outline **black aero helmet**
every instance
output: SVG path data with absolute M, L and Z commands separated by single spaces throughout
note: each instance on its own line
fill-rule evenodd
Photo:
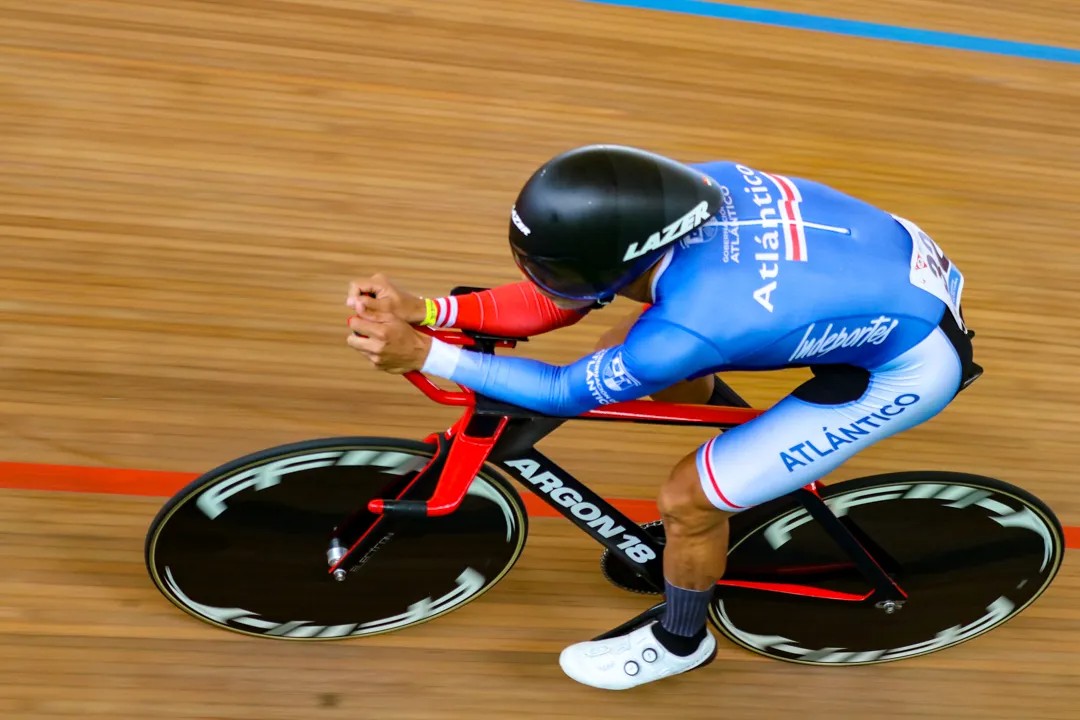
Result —
M 594 145 L 575 149 L 553 158 L 535 172 L 522 189 L 512 210 L 509 231 L 510 245 L 517 264 L 530 280 L 551 294 L 570 299 L 609 302 L 616 293 L 647 270 L 673 242 L 695 230 L 716 214 L 724 201 L 718 184 L 706 175 L 676 161 L 640 149 L 611 145 Z

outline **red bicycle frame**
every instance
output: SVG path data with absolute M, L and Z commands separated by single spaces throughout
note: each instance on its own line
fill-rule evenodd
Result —
M 438 443 L 440 450 L 421 474 L 438 471 L 436 486 L 427 500 L 403 499 L 414 483 L 401 490 L 396 498 L 378 498 L 368 502 L 367 510 L 377 517 L 341 559 L 329 568 L 338 573 L 383 517 L 436 517 L 454 512 L 462 504 L 470 485 L 502 437 L 511 419 L 539 419 L 547 417 L 478 396 L 474 391 L 459 385 L 458 391 L 441 388 L 418 370 L 404 374 L 406 379 L 437 404 L 466 408 L 461 417 L 446 432 L 430 435 L 425 441 Z M 853 532 L 832 513 L 818 495 L 818 483 L 813 483 L 794 493 L 802 505 L 852 558 L 847 568 L 856 567 L 872 586 L 866 593 L 853 593 L 800 584 L 731 578 L 719 580 L 718 585 L 838 601 L 857 602 L 875 601 L 880 605 L 900 605 L 907 596 Z M 636 400 L 596 408 L 573 418 L 547 418 L 558 422 L 573 419 L 734 427 L 761 415 L 762 409 L 693 405 Z M 487 352 L 516 346 L 517 340 L 424 328 L 427 333 L 447 343 L 480 348 Z M 662 578 L 659 551 L 640 563 L 624 556 L 620 558 L 639 570 L 640 577 Z M 551 478 L 570 476 L 534 450 L 528 462 L 545 463 Z M 626 547 L 610 542 L 577 523 L 611 551 L 626 551 Z M 556 509 L 564 510 L 544 492 L 536 493 Z M 577 484 L 573 492 L 579 497 L 590 491 Z M 648 541 L 626 535 L 633 544 L 648 545 Z M 604 501 L 591 495 L 594 504 L 603 505 Z M 571 522 L 576 520 L 563 510 Z
M 419 370 L 405 373 L 405 378 L 436 403 L 467 408 L 466 412 L 447 432 L 447 436 L 456 438 L 435 491 L 423 511 L 428 516 L 439 516 L 454 512 L 463 500 L 472 479 L 483 464 L 505 426 L 505 422 L 491 436 L 479 437 L 468 435 L 467 429 L 476 405 L 476 393 L 462 386 L 456 391 L 440 388 Z M 762 411 L 748 408 L 728 408 L 635 400 L 609 405 L 585 412 L 573 419 L 586 419 L 659 423 L 738 425 L 759 416 Z M 473 338 L 459 332 L 425 329 L 425 332 L 445 342 L 466 346 L 474 344 Z M 386 510 L 388 500 L 375 499 L 369 502 L 368 510 L 379 515 Z M 499 339 L 492 342 L 492 347 L 513 348 L 517 344 L 515 340 Z M 415 514 L 420 508 L 397 504 L 398 508 L 409 507 L 408 514 Z

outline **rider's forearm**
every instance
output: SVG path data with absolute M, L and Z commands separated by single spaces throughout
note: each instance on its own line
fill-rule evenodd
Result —
M 525 358 L 501 357 L 474 352 L 435 339 L 421 371 L 451 380 L 491 398 L 521 406 L 542 413 L 560 416 L 571 416 L 579 414 L 598 405 L 590 396 L 570 393 L 566 369 Z
M 640 323 L 637 329 L 629 334 L 625 342 L 590 354 L 563 368 L 524 358 L 489 355 L 468 350 L 433 339 L 421 371 L 451 380 L 492 398 L 551 415 L 575 416 L 600 405 L 641 398 L 724 363 L 716 349 L 697 336 L 667 322 L 655 320 Z
M 523 281 L 475 293 L 433 299 L 435 314 L 432 324 L 436 327 L 452 327 L 514 337 L 528 337 L 576 323 L 586 314 L 582 311 L 560 309 L 549 299 L 540 294 L 530 282 Z
M 609 350 L 603 350 L 562 368 L 531 359 L 482 354 L 434 340 L 421 371 L 451 380 L 491 398 L 550 415 L 569 417 L 581 414 L 602 404 L 638 398 L 658 389 L 665 384 L 634 382 L 623 387 L 613 381 L 609 363 L 612 359 Z

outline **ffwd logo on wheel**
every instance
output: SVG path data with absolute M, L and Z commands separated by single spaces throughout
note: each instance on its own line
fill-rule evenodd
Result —
M 191 502 L 177 507 L 198 528 L 209 519 L 214 525 L 213 538 L 230 538 L 215 551 L 199 557 L 172 541 L 170 550 L 154 552 L 154 572 L 162 589 L 178 604 L 204 619 L 246 633 L 289 639 L 331 639 L 380 633 L 423 622 L 472 600 L 495 581 L 485 553 L 460 556 L 460 564 L 415 589 L 405 588 L 400 606 L 377 605 L 375 617 L 368 609 L 335 610 L 333 600 L 345 591 L 358 592 L 348 583 L 337 585 L 327 576 L 329 605 L 320 604 L 319 597 L 327 588 L 316 580 L 284 580 L 280 573 L 273 574 L 274 582 L 297 583 L 293 599 L 268 601 L 256 590 L 276 561 L 260 561 L 259 526 L 250 524 L 252 507 L 296 507 L 290 499 L 319 492 L 320 482 L 312 483 L 310 472 L 338 468 L 338 488 L 366 476 L 356 474 L 363 467 L 382 476 L 404 476 L 422 469 L 432 458 L 427 450 L 404 451 L 386 447 L 362 448 L 352 447 L 323 449 L 272 458 L 226 474 L 202 488 Z M 505 536 L 507 553 L 520 552 L 518 512 L 489 480 L 477 474 L 466 493 L 485 502 L 474 507 L 498 507 L 498 512 L 487 511 L 489 540 Z M 332 519 L 313 533 L 304 521 L 288 526 L 288 538 L 299 546 L 303 562 L 307 563 L 308 540 L 315 537 L 316 547 L 323 544 Z M 206 577 L 220 577 L 224 568 L 234 568 L 238 576 L 252 576 L 235 586 L 236 600 L 226 606 L 213 600 L 222 597 L 218 584 L 206 581 Z M 369 551 L 369 555 L 394 544 L 395 532 L 384 527 L 382 536 Z M 238 567 L 232 548 L 239 546 L 253 549 Z M 309 558 L 313 568 L 326 567 L 318 552 Z M 279 558 L 290 553 L 280 546 L 267 557 Z M 314 515 L 319 526 L 318 512 L 309 507 L 299 515 Z M 369 574 L 357 587 L 362 593 L 364 582 L 376 583 Z M 353 570 L 363 567 L 367 557 L 353 565 Z M 374 487 L 385 485 L 386 479 L 375 481 Z M 362 480 L 356 487 L 363 494 Z M 354 622 L 343 621 L 353 614 Z
M 753 603 L 739 603 L 736 597 L 718 599 L 713 607 L 721 627 L 736 641 L 767 656 L 807 663 L 845 665 L 883 662 L 930 653 L 973 638 L 1015 615 L 1037 592 L 1033 592 L 1050 565 L 1057 546 L 1047 521 L 1025 504 L 992 489 L 953 482 L 920 482 L 876 485 L 826 496 L 823 500 L 833 514 L 842 519 L 857 508 L 899 501 L 898 516 L 905 517 L 904 502 L 931 502 L 944 513 L 969 513 L 975 509 L 994 525 L 1022 530 L 1037 536 L 1041 549 L 1041 564 L 1033 565 L 1031 575 L 1014 587 L 1012 583 L 982 599 L 976 594 L 966 606 L 952 590 L 948 607 L 969 607 L 967 616 L 954 623 L 943 622 L 941 630 L 917 630 L 890 648 L 871 630 L 858 631 L 854 624 L 846 639 L 837 635 L 835 626 L 789 625 L 783 634 L 765 631 L 766 623 L 754 613 Z M 804 539 L 815 536 L 818 526 L 806 508 L 798 508 L 777 517 L 738 542 L 731 550 L 737 554 L 744 542 L 757 549 L 752 561 L 755 567 L 770 558 L 790 565 Z M 913 628 L 926 628 L 935 605 L 925 586 L 912 593 L 907 607 L 897 611 L 897 622 L 914 621 Z M 873 529 L 862 525 L 869 518 L 882 518 L 881 508 L 868 508 L 853 521 L 878 540 L 883 540 Z M 932 572 L 939 565 L 925 555 L 919 555 L 919 570 Z M 941 576 L 948 586 L 957 581 L 950 576 Z M 912 578 L 900 570 L 901 583 Z M 950 556 L 948 548 L 941 549 L 942 558 Z M 921 614 L 912 619 L 907 615 L 914 611 Z M 926 547 L 935 548 L 932 538 Z M 1040 555 L 1031 557 L 1037 564 Z M 893 633 L 900 626 L 891 625 Z

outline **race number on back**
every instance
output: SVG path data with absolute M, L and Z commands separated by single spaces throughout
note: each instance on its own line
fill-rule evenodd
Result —
M 920 228 L 912 222 L 894 215 L 895 219 L 907 230 L 912 238 L 912 251 L 909 280 L 912 284 L 942 300 L 948 307 L 961 330 L 966 330 L 960 314 L 961 295 L 964 282 L 963 274 L 950 261 L 938 245 Z

